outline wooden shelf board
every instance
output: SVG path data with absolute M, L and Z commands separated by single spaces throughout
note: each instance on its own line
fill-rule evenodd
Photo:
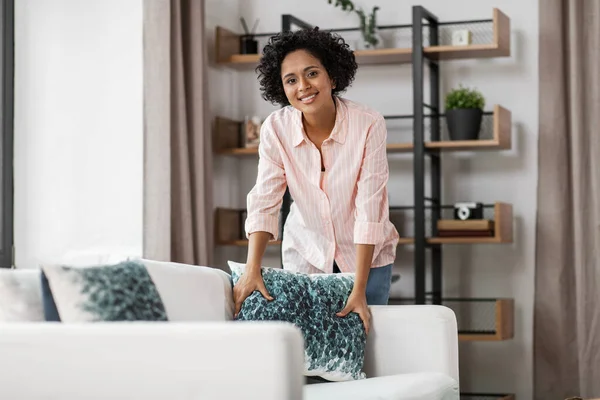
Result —
M 260 59 L 260 55 L 258 54 L 249 54 L 243 55 L 241 54 L 231 55 L 228 62 L 230 63 L 237 64 L 256 64 L 258 63 Z
M 492 139 L 485 139 L 483 140 L 448 141 L 426 142 L 425 144 L 425 148 L 430 149 L 437 149 L 441 151 L 470 151 L 493 150 L 499 150 L 504 149 L 503 145 L 500 141 Z M 410 152 L 414 149 L 414 145 L 411 143 L 398 143 L 387 145 L 387 151 L 390 153 L 401 153 Z
M 423 51 L 428 57 L 438 60 L 447 60 L 503 57 L 510 56 L 510 19 L 498 9 L 493 8 L 493 39 L 491 43 L 483 44 L 474 44 L 462 46 L 445 45 L 424 47 Z M 254 69 L 260 60 L 261 54 L 240 55 L 235 53 L 239 50 L 239 34 L 219 26 L 216 29 L 216 58 L 218 64 L 235 69 L 245 70 Z M 382 48 L 384 49 L 354 50 L 357 63 L 361 65 L 394 64 L 412 63 L 412 48 Z
M 430 244 L 501 244 L 512 243 L 513 239 L 513 222 L 512 205 L 507 203 L 499 202 L 494 203 L 494 222 L 495 228 L 493 237 L 434 237 L 426 238 L 426 242 Z M 401 237 L 398 242 L 399 245 L 410 245 L 414 244 L 414 238 L 410 237 Z
M 461 400 L 464 396 L 467 400 L 468 399 L 472 397 L 477 398 L 493 398 L 497 400 L 515 400 L 515 398 L 513 394 L 506 394 L 484 393 L 477 393 L 465 392 L 461 392 L 460 395 Z
M 470 334 L 459 334 L 459 340 L 462 341 L 504 341 L 512 338 L 505 338 L 498 334 L 499 333 L 489 334 L 482 333 L 480 334 L 476 333 Z
M 432 150 L 447 151 L 481 151 L 506 150 L 511 148 L 511 115 L 510 111 L 499 105 L 495 105 L 493 111 L 493 139 L 487 139 L 456 141 L 449 140 L 428 142 L 425 143 L 425 148 Z M 236 143 L 240 122 L 231 120 L 225 118 L 217 117 L 215 126 L 216 128 L 214 142 L 218 144 L 217 154 L 232 156 L 250 156 L 258 154 L 258 148 L 230 148 L 226 146 Z M 408 153 L 413 151 L 414 147 L 413 143 L 391 143 L 387 145 L 387 153 Z
M 431 141 L 425 143 L 425 148 L 433 150 L 446 151 L 474 151 L 505 150 L 510 149 L 512 145 L 511 134 L 512 117 L 510 111 L 499 105 L 494 105 L 492 116 L 493 120 L 493 139 L 486 139 L 455 141 L 448 140 L 440 141 Z M 394 144 L 388 144 L 387 148 L 389 153 L 411 152 L 415 146 L 411 143 L 398 143 Z
M 473 333 L 474 334 L 468 333 L 470 334 L 459 334 L 459 340 L 462 341 L 500 341 L 504 339 L 500 339 L 496 333 L 492 334 L 488 334 L 482 333 L 481 334 Z
M 255 54 L 245 55 L 237 54 L 231 56 L 227 59 L 219 62 L 219 64 L 233 69 L 240 70 L 251 70 L 255 69 L 258 64 L 261 55 Z
M 496 237 L 433 237 L 427 239 L 427 242 L 431 244 L 488 244 L 509 243 L 500 239 Z
M 230 149 L 223 149 L 218 151 L 217 154 L 223 155 L 238 156 L 250 156 L 257 155 L 258 153 L 258 149 L 256 148 L 232 148 Z
M 493 237 L 434 237 L 426 238 L 426 242 L 430 244 L 501 244 L 512 243 L 513 239 L 512 231 L 513 231 L 512 225 L 513 221 L 512 212 L 512 206 L 506 203 L 496 202 L 494 206 L 495 233 Z M 222 245 L 247 246 L 248 240 L 234 240 L 232 241 L 217 241 Z M 413 245 L 415 241 L 413 237 L 401 237 L 398 241 L 398 245 Z M 281 241 L 273 241 L 268 244 L 273 245 L 281 244 Z M 217 209 L 217 215 L 219 210 L 224 209 Z
M 414 145 L 411 143 L 395 143 L 393 144 L 388 144 L 387 147 L 387 152 L 392 153 L 399 153 L 412 152 Z
M 433 46 L 424 48 L 424 53 L 431 58 L 437 60 L 446 60 L 469 59 L 502 57 L 509 56 L 511 52 L 492 44 L 485 44 L 483 45 L 447 46 Z M 355 50 L 355 55 L 357 64 L 362 65 L 375 65 L 406 64 L 412 62 L 412 48 L 382 48 L 384 49 L 364 50 Z M 240 70 L 249 70 L 253 69 L 258 65 L 261 55 L 257 54 L 241 55 L 243 54 L 234 54 L 218 63 L 221 65 Z
M 510 50 L 505 49 L 493 44 L 473 44 L 475 45 L 455 46 L 433 46 L 424 48 L 424 53 L 433 59 L 438 60 L 474 59 L 487 58 L 504 57 L 510 55 Z
M 414 244 L 414 238 L 406 237 L 401 237 L 398 242 L 398 244 L 403 245 L 407 245 Z
M 412 48 L 383 48 L 385 49 L 359 50 L 354 51 L 357 64 L 362 65 L 394 64 L 399 64 L 410 63 L 412 60 Z
M 469 150 L 496 150 L 501 149 L 501 144 L 498 140 L 490 139 L 483 139 L 481 140 L 472 140 L 450 141 L 429 142 L 425 143 L 425 147 L 431 149 L 437 149 L 450 151 Z

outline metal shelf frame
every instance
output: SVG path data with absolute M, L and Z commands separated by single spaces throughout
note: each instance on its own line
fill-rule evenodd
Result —
M 425 213 L 425 201 L 430 202 L 432 206 L 431 231 L 433 236 L 437 236 L 437 228 L 436 223 L 441 215 L 441 156 L 437 153 L 428 151 L 425 146 L 424 130 L 425 118 L 431 118 L 431 141 L 440 141 L 440 120 L 441 108 L 439 90 L 439 82 L 440 74 L 438 62 L 427 58 L 424 51 L 424 39 L 423 35 L 424 19 L 427 24 L 430 45 L 434 46 L 438 45 L 438 31 L 439 23 L 437 17 L 421 6 L 413 6 L 412 13 L 412 31 L 413 112 L 414 120 L 413 131 L 414 205 L 414 218 L 415 224 L 414 228 L 415 252 L 414 260 L 415 278 L 415 304 L 425 304 L 426 298 L 426 250 L 431 250 L 432 278 L 432 295 L 434 304 L 441 304 L 442 286 L 442 248 L 440 244 L 428 244 L 426 240 Z M 425 169 L 426 158 L 429 158 L 431 172 L 430 191 L 432 195 L 426 198 L 425 193 L 425 186 L 426 182 Z M 429 103 L 425 103 L 424 84 L 426 66 L 429 70 Z M 428 116 L 424 113 L 428 109 Z

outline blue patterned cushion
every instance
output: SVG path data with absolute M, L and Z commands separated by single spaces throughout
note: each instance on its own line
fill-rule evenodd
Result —
M 366 336 L 363 324 L 357 313 L 351 313 L 345 317 L 336 317 L 336 313 L 342 310 L 351 292 L 354 282 L 354 274 L 310 274 L 296 273 L 281 269 L 269 268 L 262 268 L 262 274 L 265 285 L 274 300 L 268 302 L 258 291 L 251 294 L 244 302 L 237 319 L 250 321 L 285 321 L 295 324 L 303 332 L 305 347 L 305 376 L 317 376 L 329 381 L 339 381 L 364 379 L 363 365 Z M 245 265 L 229 261 L 232 274 L 232 281 L 235 286 L 244 270 Z
M 51 298 L 44 298 L 44 301 L 54 300 L 61 322 L 108 321 L 167 321 L 167 315 L 160 295 L 146 268 L 140 261 L 125 261 L 117 264 L 82 267 L 73 267 L 58 265 L 41 267 L 51 293 Z

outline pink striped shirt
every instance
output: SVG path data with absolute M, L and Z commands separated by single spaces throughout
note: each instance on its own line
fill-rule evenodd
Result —
M 301 112 L 291 106 L 272 112 L 262 125 L 257 182 L 247 196 L 248 215 L 245 224 L 246 235 L 259 231 L 269 232 L 273 241 L 278 235 L 279 213 L 287 184 L 293 201 L 284 229 L 282 248 L 284 269 L 307 273 L 332 273 L 334 259 L 342 272 L 356 272 L 356 244 L 375 244 L 372 268 L 394 263 L 399 236 L 389 217 L 389 208 L 387 186 L 389 172 L 386 149 L 387 135 L 385 121 L 379 113 L 364 106 L 345 99 L 335 97 L 337 106 L 336 122 L 330 136 L 322 144 L 321 148 L 325 172 L 321 175 L 321 156 L 317 147 L 309 140 L 304 131 Z

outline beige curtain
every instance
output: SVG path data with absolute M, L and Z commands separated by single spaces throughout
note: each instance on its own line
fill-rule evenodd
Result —
M 539 167 L 534 320 L 534 382 L 535 400 L 564 399 L 569 396 L 600 397 L 600 0 L 543 0 L 539 6 L 540 39 L 539 44 Z
M 204 0 L 144 0 L 144 119 L 145 123 L 144 208 L 144 257 L 200 265 L 210 265 L 212 260 L 213 239 L 212 202 L 212 160 L 210 126 L 208 114 L 206 37 L 204 27 Z

